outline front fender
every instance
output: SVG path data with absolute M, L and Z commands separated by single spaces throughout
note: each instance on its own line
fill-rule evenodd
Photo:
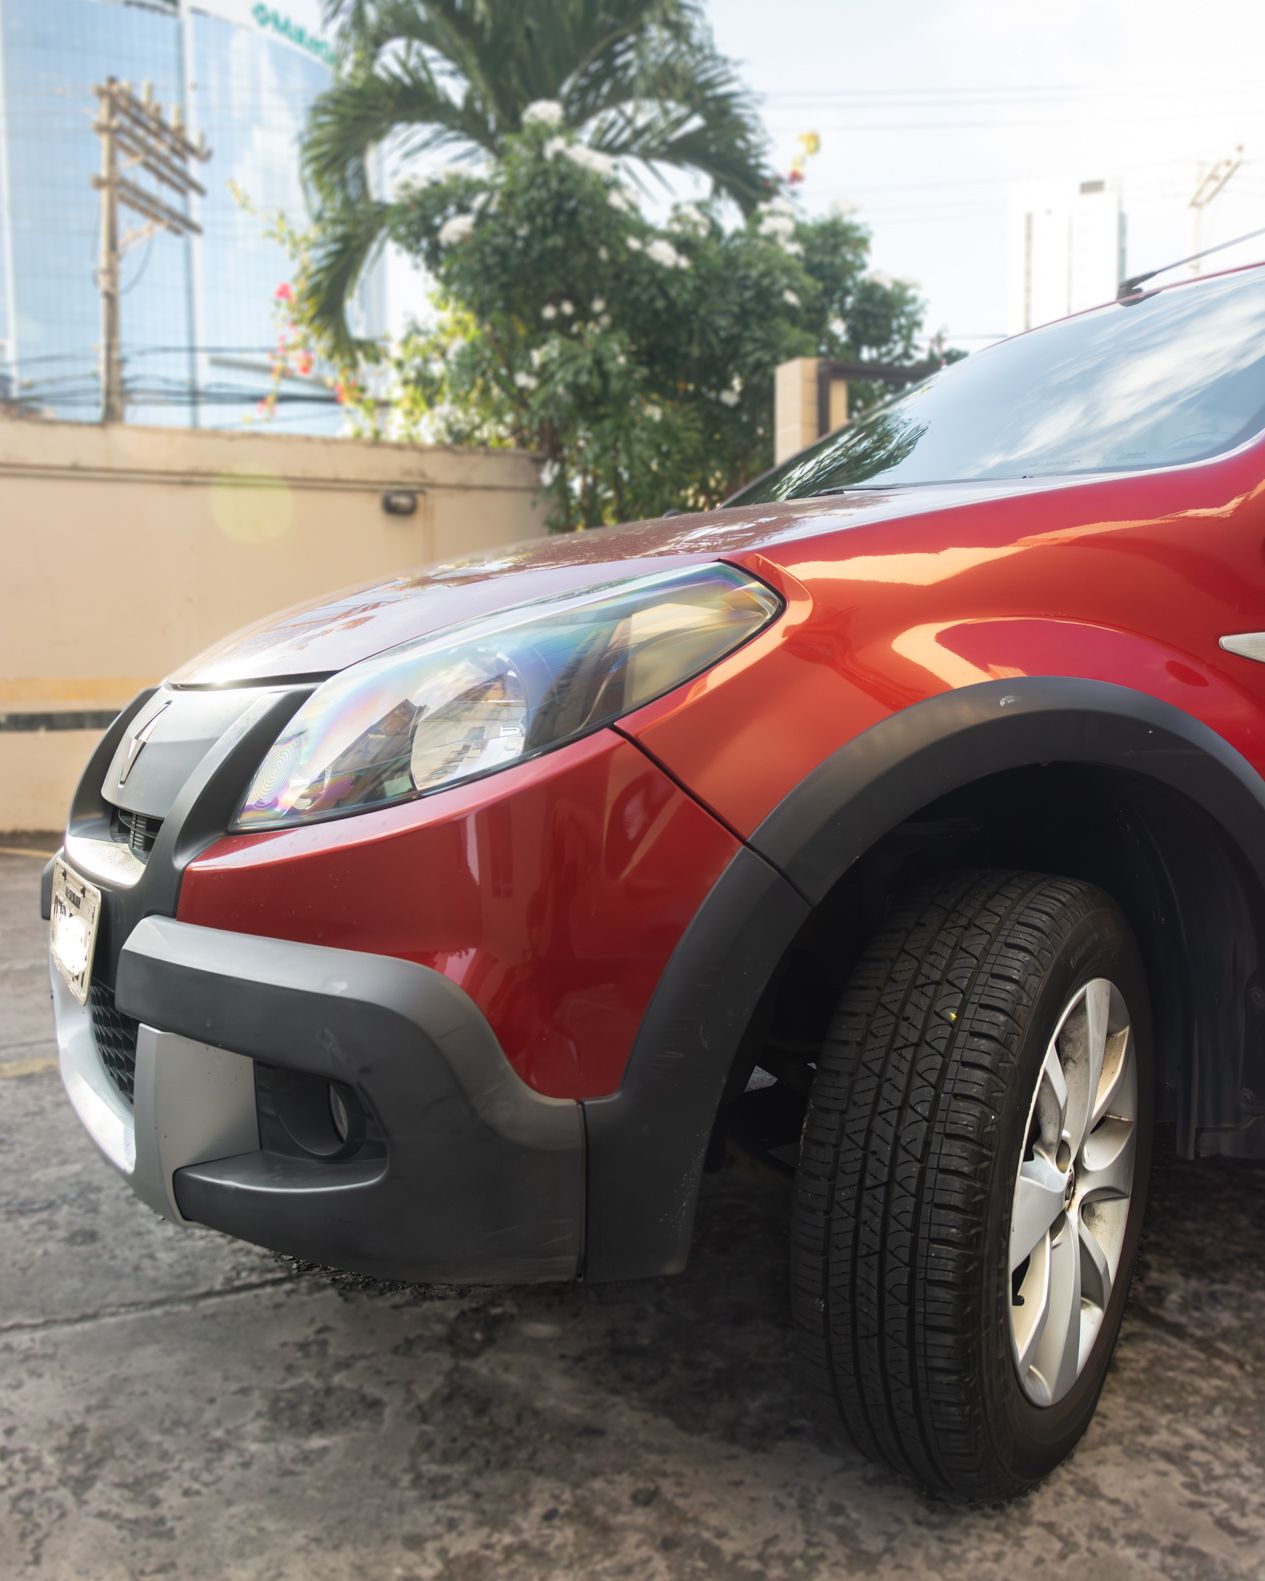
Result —
M 1265 888 L 1265 785 L 1248 761 L 1217 732 L 1184 711 L 1145 693 L 1095 680 L 1028 676 L 970 685 L 929 698 L 876 723 L 825 759 L 764 818 L 710 892 L 671 958 L 639 1031 L 618 1092 L 584 1105 L 590 1152 L 586 1270 L 591 1279 L 651 1276 L 678 1270 L 686 1261 L 698 1188 L 711 1129 L 734 1059 L 780 964 L 814 908 L 869 849 L 919 809 L 988 775 L 1032 765 L 1063 763 L 1119 768 L 1186 796 L 1216 821 L 1238 861 Z

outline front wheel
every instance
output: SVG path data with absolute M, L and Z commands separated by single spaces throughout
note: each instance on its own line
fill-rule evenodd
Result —
M 821 1417 L 870 1456 L 886 1460 L 924 1486 L 976 1499 L 1025 1491 L 1071 1451 L 1093 1414 L 1119 1330 L 1142 1218 L 1150 1154 L 1153 1081 L 1146 983 L 1135 942 L 1116 904 L 1090 884 L 1043 875 L 989 871 L 959 873 L 900 902 L 855 968 L 819 1057 L 803 1131 L 794 1207 L 791 1292 L 797 1345 Z

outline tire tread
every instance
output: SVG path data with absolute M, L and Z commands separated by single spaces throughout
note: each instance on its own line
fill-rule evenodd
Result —
M 1111 902 L 1090 884 L 1025 872 L 977 870 L 958 872 L 900 898 L 857 963 L 822 1048 L 804 1125 L 792 1231 L 791 1277 L 797 1351 L 823 1426 L 834 1435 L 841 1428 L 864 1455 L 885 1460 L 921 1485 L 968 1495 L 992 1496 L 1026 1487 L 1001 1461 L 980 1399 L 980 1224 L 984 1221 L 999 1115 L 1012 1096 L 1016 1064 L 1028 1019 L 1062 942 L 1086 913 Z

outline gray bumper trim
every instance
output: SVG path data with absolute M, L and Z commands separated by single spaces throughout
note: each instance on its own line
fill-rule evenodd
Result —
M 208 929 L 152 915 L 135 926 L 120 954 L 115 993 L 120 1010 L 187 1043 L 344 1083 L 375 1116 L 385 1138 L 386 1157 L 370 1161 L 308 1159 L 247 1148 L 174 1170 L 172 1191 L 183 1216 L 284 1252 L 379 1276 L 414 1280 L 523 1281 L 574 1277 L 580 1268 L 584 1211 L 584 1138 L 579 1104 L 542 1096 L 517 1077 L 478 1008 L 442 975 L 404 960 Z M 162 1093 L 163 1115 L 183 1098 Z
M 143 1024 L 138 1033 L 133 1105 L 128 1105 L 112 1082 L 96 1050 L 89 1011 L 78 1003 L 56 969 L 50 969 L 61 1077 L 75 1112 L 102 1154 L 129 1182 L 139 1198 L 163 1217 L 184 1223 L 173 1189 L 174 1174 L 183 1167 L 259 1147 L 252 1062 L 247 1058 Z

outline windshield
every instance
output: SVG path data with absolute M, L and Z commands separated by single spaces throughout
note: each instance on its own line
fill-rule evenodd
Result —
M 1265 269 L 1257 268 L 1195 286 L 1176 288 L 1104 307 L 1015 338 L 944 369 L 917 387 L 764 475 L 728 503 L 741 504 L 795 498 L 862 485 L 902 485 L 974 479 L 1013 478 L 1160 467 L 1198 460 L 1229 450 L 1265 427 Z

